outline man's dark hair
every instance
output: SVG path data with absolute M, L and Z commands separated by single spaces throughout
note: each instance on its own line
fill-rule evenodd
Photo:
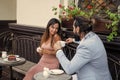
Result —
M 81 16 L 79 17 L 75 17 L 75 18 L 74 22 L 75 20 L 74 25 L 76 27 L 80 27 L 80 32 L 86 32 L 84 33 L 91 31 L 92 31 L 92 21 L 85 18 Z

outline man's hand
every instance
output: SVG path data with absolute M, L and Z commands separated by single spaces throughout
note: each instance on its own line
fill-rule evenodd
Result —
M 66 43 L 70 43 L 74 42 L 74 38 L 68 38 L 67 40 L 66 38 Z

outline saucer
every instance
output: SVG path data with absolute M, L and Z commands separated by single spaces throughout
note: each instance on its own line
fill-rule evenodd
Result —
M 50 74 L 63 74 L 65 72 L 63 70 L 59 69 L 52 69 L 51 71 L 50 69 Z
M 2 60 L 8 62 L 14 62 L 22 60 L 20 58 L 16 58 L 16 60 L 10 60 L 12 61 L 8 60 L 8 58 L 6 58 Z

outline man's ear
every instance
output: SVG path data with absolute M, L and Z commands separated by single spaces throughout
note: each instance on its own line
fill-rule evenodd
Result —
M 78 34 L 80 29 L 78 25 L 76 28 L 76 31 Z

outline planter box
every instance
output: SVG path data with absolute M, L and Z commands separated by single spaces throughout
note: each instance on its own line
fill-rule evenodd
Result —
M 68 19 L 63 19 L 61 20 L 62 26 L 63 28 L 72 29 L 73 29 L 73 21 L 75 20 L 71 19 L 67 20 Z
M 106 23 L 110 23 L 110 21 L 109 20 L 101 19 L 95 19 L 96 23 L 95 21 L 95 24 L 93 28 L 93 31 L 97 33 L 108 34 L 112 31 L 106 27 Z
M 97 19 L 96 17 L 95 21 L 96 19 L 96 22 L 93 28 L 93 31 L 97 33 L 109 34 L 111 31 L 112 30 L 107 29 L 106 25 L 105 27 L 106 23 L 108 23 L 108 21 L 103 19 Z M 67 29 L 68 30 L 72 30 L 73 28 L 73 21 L 75 20 L 71 19 L 67 20 L 68 19 L 63 19 L 61 20 L 62 26 L 62 27 Z

